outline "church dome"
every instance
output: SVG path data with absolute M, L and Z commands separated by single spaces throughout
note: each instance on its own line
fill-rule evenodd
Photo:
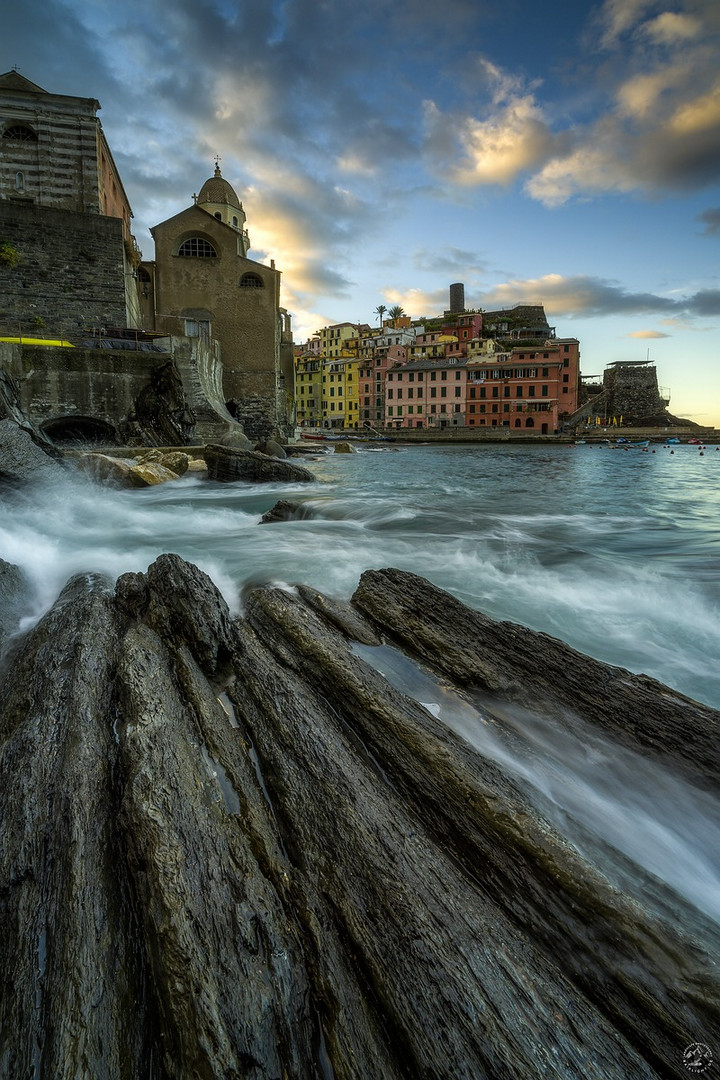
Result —
M 219 165 L 216 165 L 214 175 L 205 182 L 197 198 L 197 203 L 202 206 L 203 204 L 226 205 L 241 209 L 241 205 L 237 195 L 229 182 L 222 177 Z

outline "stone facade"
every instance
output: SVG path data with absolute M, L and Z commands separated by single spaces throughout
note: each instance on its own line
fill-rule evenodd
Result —
M 281 272 L 247 257 L 248 243 L 244 211 L 232 188 L 216 168 L 215 176 L 204 185 L 197 203 L 151 229 L 155 244 L 155 262 L 142 264 L 140 271 L 144 324 L 160 332 L 201 337 L 219 346 L 223 370 L 223 391 L 227 408 L 243 425 L 250 439 L 263 439 L 275 433 L 288 436 L 293 424 L 292 338 L 287 314 L 280 306 Z
M 22 279 L 26 297 L 44 309 L 36 314 L 54 325 L 53 332 L 68 333 L 87 321 L 88 314 L 118 326 L 137 326 L 139 313 L 134 267 L 138 257 L 130 228 L 132 211 L 97 115 L 100 105 L 96 99 L 51 94 L 13 70 L 0 77 L 0 244 L 8 244 L 22 255 L 15 281 Z M 68 293 L 79 301 L 81 289 L 88 303 L 68 307 L 61 298 Z M 114 264 L 116 281 L 110 286 L 108 264 Z M 105 257 L 98 250 L 105 235 L 109 250 Z M 86 274 L 82 260 L 100 272 Z M 115 297 L 120 287 L 123 304 L 118 308 Z M 98 223 L 113 221 L 112 228 Z M 56 320 L 54 303 L 59 300 Z
M 0 244 L 7 243 L 16 254 L 17 263 L 4 260 L 0 249 L 0 336 L 32 336 L 41 327 L 53 337 L 64 337 L 78 344 L 85 335 L 84 328 L 96 326 L 125 326 L 127 310 L 125 290 L 126 256 L 120 219 L 0 201 Z
M 603 406 L 606 416 L 623 416 L 625 422 L 650 422 L 658 418 L 665 419 L 668 399 L 661 396 L 655 365 L 645 361 L 617 362 L 609 365 L 605 370 L 603 377 L 603 385 L 607 393 L 604 397 Z

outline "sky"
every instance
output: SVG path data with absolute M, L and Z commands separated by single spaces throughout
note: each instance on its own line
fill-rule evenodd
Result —
M 122 0 L 24 0 L 2 14 L 0 70 L 17 69 L 49 92 L 99 99 L 101 121 L 133 208 L 135 234 L 145 259 L 154 256 L 149 228 L 185 208 L 219 164 L 244 203 L 253 258 L 283 271 L 282 304 L 292 313 L 295 341 L 303 341 L 323 325 L 342 321 L 378 323 L 377 306 L 399 304 L 414 318 L 439 314 L 449 306 L 449 284 L 463 281 L 467 308 L 493 309 L 542 302 L 556 334 L 580 339 L 582 374 L 599 376 L 610 362 L 651 359 L 671 397 L 671 413 L 720 427 L 720 5 L 716 0 L 543 0 L 395 0 Z

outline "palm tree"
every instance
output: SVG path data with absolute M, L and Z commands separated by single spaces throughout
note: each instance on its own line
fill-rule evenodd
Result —
M 388 310 L 384 304 L 379 304 L 374 313 L 378 314 L 380 323 L 382 326 L 382 320 L 384 313 Z
M 395 305 L 389 309 L 388 314 L 390 319 L 394 320 L 401 317 L 405 315 L 404 308 L 399 305 Z

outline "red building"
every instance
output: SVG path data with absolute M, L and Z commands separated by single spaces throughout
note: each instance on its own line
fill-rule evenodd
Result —
M 579 374 L 579 343 L 576 338 L 547 340 L 542 347 L 520 347 L 508 352 L 497 353 L 491 358 L 481 361 L 469 360 L 467 370 L 467 399 L 465 409 L 466 422 L 469 427 L 502 427 L 532 431 L 539 434 L 552 434 L 562 426 L 563 418 L 576 410 L 578 402 Z

